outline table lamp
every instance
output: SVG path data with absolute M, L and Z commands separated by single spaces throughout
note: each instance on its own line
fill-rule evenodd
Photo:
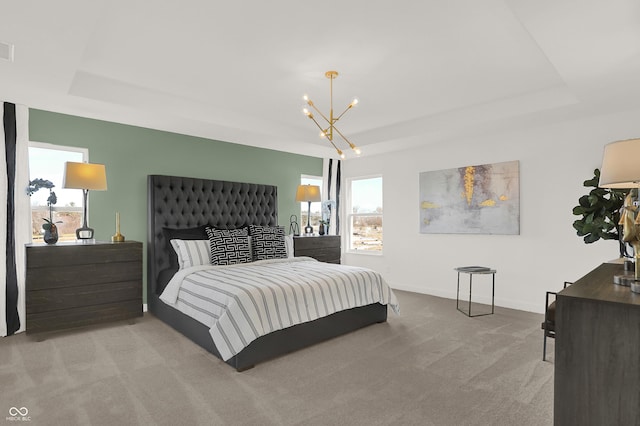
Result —
M 631 244 L 634 250 L 635 268 L 635 273 L 632 277 L 629 284 L 634 292 L 640 292 L 640 212 L 637 205 L 638 199 L 638 189 L 640 185 L 640 139 L 629 139 L 610 143 L 605 146 L 600 176 L 599 187 L 618 189 L 631 189 L 626 197 L 620 221 L 623 226 L 623 233 L 622 240 Z
M 90 240 L 94 238 L 94 230 L 88 227 L 87 204 L 88 190 L 94 190 L 102 191 L 107 190 L 107 184 L 105 166 L 101 164 L 66 162 L 63 187 L 73 189 L 83 189 L 83 222 L 82 227 L 76 230 L 76 236 L 78 240 L 85 241 Z
M 312 202 L 321 202 L 320 187 L 315 185 L 299 185 L 297 189 L 296 198 L 296 202 L 308 202 L 308 210 L 307 225 L 304 229 L 305 234 L 309 235 L 313 234 L 313 228 L 310 224 L 310 207 Z

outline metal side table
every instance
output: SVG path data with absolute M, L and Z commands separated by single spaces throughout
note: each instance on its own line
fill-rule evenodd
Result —
M 487 267 L 475 266 L 469 266 L 465 267 L 458 267 L 454 269 L 458 272 L 457 283 L 457 289 L 456 308 L 469 317 L 473 317 L 494 314 L 495 281 L 496 270 Z M 491 274 L 492 276 L 492 288 L 491 311 L 490 313 L 484 313 L 473 315 L 471 313 L 472 287 L 473 275 L 476 274 L 486 275 Z M 466 311 L 460 308 L 460 273 L 465 273 L 469 275 L 469 291 L 468 310 Z

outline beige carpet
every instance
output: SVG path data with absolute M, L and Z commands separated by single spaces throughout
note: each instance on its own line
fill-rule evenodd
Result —
M 553 363 L 541 361 L 541 315 L 499 308 L 494 315 L 470 318 L 457 311 L 453 300 L 397 291 L 402 311 L 400 317 L 390 314 L 388 321 L 259 365 L 243 373 L 238 373 L 149 314 L 132 325 L 120 323 L 51 334 L 41 343 L 24 334 L 0 339 L 0 421 L 9 416 L 10 407 L 27 407 L 31 425 L 121 425 L 132 424 L 192 425 L 552 425 L 553 383 Z

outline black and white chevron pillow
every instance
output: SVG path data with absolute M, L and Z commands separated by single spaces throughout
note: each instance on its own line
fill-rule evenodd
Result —
M 287 254 L 284 236 L 284 227 L 280 226 L 270 227 L 267 226 L 249 225 L 249 231 L 251 235 L 251 240 L 253 256 L 253 261 L 269 259 L 276 259 L 287 258 Z
M 242 263 L 248 263 L 252 261 L 249 244 L 248 232 L 246 228 L 230 230 L 207 228 L 206 232 L 209 237 L 211 261 L 212 265 L 230 265 Z

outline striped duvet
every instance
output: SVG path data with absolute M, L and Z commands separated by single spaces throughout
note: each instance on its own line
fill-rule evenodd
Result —
M 399 309 L 395 295 L 379 274 L 369 269 L 351 266 L 322 263 L 310 258 L 299 257 L 286 259 L 260 261 L 247 264 L 224 266 L 203 265 L 180 270 L 171 280 L 160 297 L 164 301 L 210 328 L 210 332 L 216 347 L 225 361 L 237 354 L 254 340 L 268 333 L 329 315 L 339 311 L 375 303 L 388 304 L 397 314 Z

